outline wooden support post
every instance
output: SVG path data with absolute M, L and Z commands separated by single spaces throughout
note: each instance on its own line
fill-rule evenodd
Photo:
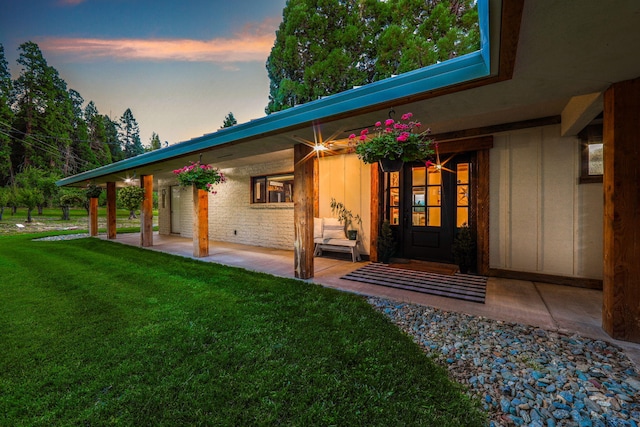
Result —
M 98 236 L 98 198 L 91 197 L 89 201 L 89 232 L 90 236 Z
M 475 202 L 476 206 L 476 215 L 475 222 L 477 249 L 476 247 L 477 261 L 476 267 L 479 275 L 489 275 L 489 227 L 490 213 L 489 209 L 490 177 L 490 152 L 487 148 L 486 150 L 478 150 L 476 158 L 476 166 L 473 172 L 476 192 Z
M 116 182 L 107 182 L 107 239 L 116 239 Z
M 208 200 L 209 194 L 207 191 L 197 189 L 194 184 L 193 189 L 193 255 L 196 257 L 205 257 L 209 255 L 208 216 Z
M 380 214 L 381 210 L 382 201 L 380 200 L 382 176 L 378 164 L 376 163 L 371 164 L 371 200 L 370 237 L 370 246 L 369 250 L 370 254 L 370 262 L 379 262 L 378 251 L 378 237 L 382 219 Z
M 603 318 L 603 328 L 612 338 L 640 343 L 640 244 L 640 176 L 640 78 L 613 84 L 604 94 L 604 124 L 603 128 L 604 160 L 603 190 L 604 194 L 604 239 Z
M 144 190 L 144 199 L 141 208 L 141 247 L 149 247 L 153 246 L 153 175 L 141 175 L 141 185 Z
M 314 193 L 313 202 L 313 212 L 314 218 L 318 218 L 320 216 L 319 211 L 319 188 L 320 184 L 319 175 L 319 160 L 317 156 L 314 156 L 313 160 L 314 174 L 314 184 L 313 195 Z
M 297 144 L 294 148 L 294 224 L 295 230 L 294 239 L 294 258 L 295 278 L 306 279 L 314 277 L 314 260 L 313 256 L 314 248 L 313 236 L 314 202 L 315 197 L 314 192 L 315 173 L 314 162 L 309 156 L 312 152 L 312 148 L 303 144 Z

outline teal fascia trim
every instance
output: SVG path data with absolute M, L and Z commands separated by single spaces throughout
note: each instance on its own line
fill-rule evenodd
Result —
M 234 141 L 255 138 L 263 134 L 298 126 L 342 114 L 354 112 L 364 107 L 390 102 L 417 94 L 485 77 L 490 74 L 488 0 L 477 0 L 481 41 L 481 50 L 472 53 L 400 75 L 349 90 L 257 119 L 161 149 L 62 179 L 57 182 L 58 186 L 70 185 L 115 173 L 120 173 L 142 166 L 176 157 L 192 154 Z

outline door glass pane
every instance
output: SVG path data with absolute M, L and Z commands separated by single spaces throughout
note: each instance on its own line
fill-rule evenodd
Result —
M 467 163 L 461 163 L 457 165 L 457 183 L 460 184 L 468 184 L 469 182 L 469 164 Z
M 468 185 L 458 185 L 457 201 L 457 205 L 460 206 L 468 206 L 469 202 L 468 197 Z
M 399 206 L 399 189 L 397 188 L 391 188 L 390 191 L 390 206 L 395 207 Z
M 413 186 L 424 186 L 425 184 L 425 174 L 426 168 L 424 167 L 415 167 L 413 168 L 412 169 L 412 180 Z
M 457 225 L 455 225 L 459 228 L 465 225 L 469 225 L 468 212 L 468 208 L 466 207 L 458 207 L 457 210 Z
M 431 166 L 428 170 L 428 180 L 427 184 L 430 185 L 440 185 L 441 183 L 441 171 L 436 168 L 435 166 Z
M 440 195 L 441 187 L 439 186 L 432 186 L 428 187 L 428 205 L 431 206 L 440 206 Z
M 397 208 L 391 208 L 390 211 L 390 224 L 393 225 L 398 225 L 399 223 L 399 209 Z
M 412 221 L 412 225 L 415 226 L 425 226 L 425 208 L 423 207 L 415 207 L 413 208 Z
M 429 207 L 428 210 L 428 221 L 427 225 L 431 227 L 440 227 L 441 225 L 441 211 L 440 207 Z
M 399 187 L 399 172 L 391 172 L 389 176 L 390 176 L 390 187 Z
M 425 188 L 423 187 L 414 187 L 413 190 L 413 205 L 416 206 L 424 206 L 425 204 Z

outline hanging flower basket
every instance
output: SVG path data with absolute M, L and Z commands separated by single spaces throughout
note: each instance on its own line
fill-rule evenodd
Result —
M 404 164 L 405 163 L 401 160 L 380 159 L 379 164 L 383 172 L 399 172 Z
M 226 179 L 222 172 L 208 164 L 202 164 L 199 162 L 191 162 L 191 164 L 179 169 L 173 171 L 180 185 L 184 187 L 194 186 L 198 189 L 214 193 L 213 188 L 214 184 L 223 183 L 227 180 Z
M 359 138 L 354 134 L 350 135 L 349 139 L 355 147 L 355 151 L 364 163 L 371 164 L 379 162 L 384 171 L 399 171 L 404 162 L 410 162 L 420 160 L 425 161 L 432 156 L 433 152 L 431 146 L 432 140 L 428 137 L 430 130 L 418 132 L 422 123 L 412 120 L 412 113 L 405 113 L 397 123 L 394 119 L 388 119 L 384 122 L 376 122 L 374 131 L 371 135 L 368 128 L 361 130 Z

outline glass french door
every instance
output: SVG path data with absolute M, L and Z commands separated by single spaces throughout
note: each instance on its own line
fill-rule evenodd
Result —
M 453 262 L 451 250 L 456 228 L 469 223 L 471 203 L 471 163 L 469 158 L 464 156 L 456 156 L 444 164 L 427 166 L 423 163 L 405 164 L 401 171 L 389 173 L 387 178 L 388 200 L 387 212 L 390 223 L 395 230 L 400 256 L 405 258 L 444 262 Z

